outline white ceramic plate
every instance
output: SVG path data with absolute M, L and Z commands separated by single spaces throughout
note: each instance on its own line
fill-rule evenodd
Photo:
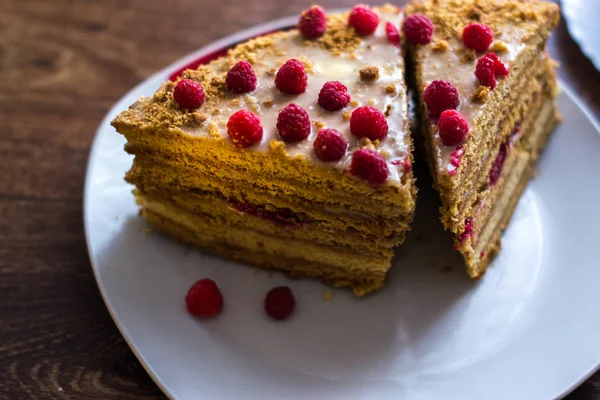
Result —
M 562 0 L 562 10 L 570 34 L 579 45 L 581 49 L 589 58 L 598 70 L 600 70 L 600 0 Z
M 464 273 L 447 234 L 440 227 L 434 192 L 421 188 L 415 225 L 405 245 L 400 247 L 384 290 L 358 300 L 346 290 L 335 290 L 332 301 L 323 300 L 326 287 L 314 280 L 293 280 L 202 254 L 146 229 L 123 177 L 133 160 L 123 151 L 124 139 L 108 124 L 112 118 L 142 95 L 150 95 L 174 71 L 193 60 L 242 39 L 293 23 L 296 18 L 277 21 L 236 34 L 205 48 L 153 76 L 125 95 L 108 114 L 99 128 L 90 155 L 85 191 L 85 224 L 90 256 L 102 296 L 124 337 L 161 389 L 172 399 L 354 399 L 549 399 L 566 393 L 592 373 L 600 360 L 600 289 L 600 271 L 598 259 L 600 215 L 600 134 L 587 111 L 566 88 L 558 102 L 564 119 L 539 164 L 539 176 L 529 185 L 503 238 L 504 248 L 482 281 L 470 281 Z M 203 276 L 217 280 L 225 299 L 224 312 L 214 321 L 200 321 L 186 314 L 183 297 L 192 283 Z M 263 313 L 262 302 L 267 289 L 280 284 L 290 285 L 297 297 L 297 313 L 283 324 L 270 321 Z

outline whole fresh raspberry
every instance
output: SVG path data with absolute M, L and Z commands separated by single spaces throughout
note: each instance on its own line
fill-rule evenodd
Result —
M 279 135 L 283 141 L 291 143 L 301 141 L 307 138 L 310 133 L 310 120 L 307 112 L 301 107 L 293 103 L 291 103 L 281 110 L 278 115 L 276 125 Z
M 350 12 L 348 22 L 349 25 L 352 26 L 359 35 L 364 36 L 369 35 L 374 33 L 379 23 L 379 16 L 368 7 L 364 5 L 356 5 Z
M 275 84 L 278 90 L 287 94 L 299 94 L 305 92 L 307 85 L 307 76 L 303 65 L 301 61 L 296 59 L 290 59 L 283 64 L 277 72 L 275 78 Z
M 460 99 L 457 90 L 450 82 L 441 80 L 434 80 L 426 87 L 423 93 L 423 99 L 427 107 L 428 115 L 430 119 L 437 119 L 443 111 L 450 109 L 456 109 L 460 103 Z
M 389 174 L 389 170 L 384 157 L 374 150 L 366 149 L 360 149 L 355 151 L 352 157 L 350 172 L 353 175 L 359 178 L 366 180 L 370 185 L 375 186 L 379 185 L 385 182 Z
M 200 107 L 203 103 L 205 99 L 205 92 L 203 86 L 198 82 L 188 79 L 182 79 L 177 84 L 173 93 L 173 97 L 180 107 L 187 109 L 192 109 Z
M 229 119 L 227 123 L 227 127 L 228 135 L 233 144 L 237 147 L 245 148 L 253 145 L 261 141 L 263 133 L 263 127 L 262 129 L 260 118 L 252 112 L 245 110 L 240 110 L 233 114 Z
M 464 140 L 469 130 L 468 120 L 459 112 L 455 110 L 445 110 L 441 115 L 438 122 L 439 135 L 441 140 L 444 145 L 449 146 L 457 145 Z
M 414 14 L 405 18 L 402 27 L 406 39 L 413 45 L 423 44 L 427 44 L 431 41 L 434 29 L 434 26 L 428 17 L 422 14 Z
M 350 96 L 347 91 L 347 87 L 338 81 L 329 81 L 324 84 L 319 93 L 318 98 L 318 104 L 324 109 L 328 111 L 336 111 L 340 110 L 350 102 Z
M 508 76 L 509 72 L 508 67 L 502 63 L 502 62 L 495 53 L 491 52 L 479 58 L 476 66 L 475 75 L 479 82 L 483 85 L 488 87 L 493 90 L 496 86 L 496 75 L 504 77 Z
M 336 161 L 342 158 L 346 152 L 348 145 L 348 143 L 346 139 L 338 130 L 325 128 L 320 130 L 313 144 L 315 153 L 318 158 L 323 161 Z
M 387 39 L 393 44 L 397 46 L 401 45 L 400 44 L 400 35 L 399 31 L 393 23 L 389 22 L 387 22 L 385 26 L 385 31 Z
M 467 26 L 463 29 L 462 37 L 464 45 L 468 48 L 474 50 L 478 52 L 482 52 L 486 51 L 489 47 L 493 40 L 493 34 L 491 29 L 487 25 L 478 23 L 474 23 Z
M 257 82 L 257 78 L 250 63 L 242 60 L 236 63 L 228 72 L 226 78 L 226 83 L 229 89 L 234 92 L 239 94 L 253 92 L 256 88 Z
M 223 298 L 221 293 L 215 282 L 210 279 L 201 279 L 192 285 L 192 286 L 188 291 L 185 299 L 187 311 L 191 314 L 197 317 L 212 317 L 218 315 L 221 311 L 223 304 Z
M 315 5 L 310 8 L 302 12 L 302 13 L 297 24 L 298 29 L 303 36 L 309 39 L 315 39 L 323 35 L 326 29 L 326 17 L 323 8 L 317 5 Z
M 264 300 L 264 308 L 269 317 L 275 320 L 281 320 L 285 319 L 292 314 L 295 308 L 295 298 L 290 288 L 286 286 L 280 286 L 271 289 L 267 294 Z
M 372 106 L 362 106 L 354 110 L 351 115 L 350 122 L 350 129 L 352 134 L 360 138 L 366 137 L 372 140 L 376 140 L 384 138 L 388 132 L 388 125 L 384 114 L 376 108 Z

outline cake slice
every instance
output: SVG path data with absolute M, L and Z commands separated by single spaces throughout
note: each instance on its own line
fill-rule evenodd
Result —
M 407 16 L 403 26 L 419 103 L 420 127 L 426 156 L 435 187 L 441 198 L 441 219 L 445 228 L 452 232 L 456 249 L 462 254 L 470 277 L 478 277 L 485 273 L 487 266 L 500 249 L 500 238 L 533 171 L 535 163 L 558 119 L 555 103 L 557 88 L 553 63 L 544 51 L 545 43 L 559 19 L 559 8 L 553 4 L 532 0 L 427 0 L 412 2 L 406 9 Z
M 165 83 L 151 98 L 142 98 L 115 118 L 112 125 L 127 138 L 126 151 L 136 156 L 126 180 L 135 186 L 134 195 L 144 217 L 155 227 L 176 239 L 194 244 L 205 251 L 255 266 L 285 271 L 291 275 L 317 277 L 334 286 L 350 286 L 359 297 L 383 286 L 395 246 L 403 242 L 413 218 L 416 191 L 412 171 L 412 144 L 409 127 L 403 57 L 398 32 L 403 15 L 393 6 L 371 9 L 359 5 L 348 13 L 326 15 L 317 5 L 303 13 L 297 29 L 273 33 L 245 42 L 230 50 L 227 55 L 195 70 L 186 70 L 178 81 Z

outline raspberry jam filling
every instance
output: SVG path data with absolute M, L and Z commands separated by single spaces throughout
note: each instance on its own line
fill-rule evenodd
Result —
M 511 134 L 510 137 L 501 144 L 499 151 L 493 163 L 489 176 L 489 183 L 491 187 L 495 186 L 499 179 L 502 173 L 503 168 L 507 155 L 509 149 L 514 141 L 516 137 L 521 131 L 520 125 L 517 125 Z
M 258 206 L 247 203 L 235 201 L 230 202 L 230 206 L 242 213 L 253 216 L 259 217 L 263 219 L 268 220 L 282 226 L 298 226 L 302 223 L 298 214 L 295 213 L 288 209 L 280 209 L 276 211 L 271 211 L 267 210 L 262 206 Z
M 472 218 L 466 218 L 465 221 L 465 228 L 462 234 L 460 235 L 459 240 L 461 243 L 465 241 L 472 235 L 473 231 L 473 222 Z

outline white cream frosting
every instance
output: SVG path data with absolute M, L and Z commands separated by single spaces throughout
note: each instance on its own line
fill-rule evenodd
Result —
M 222 136 L 227 136 L 226 122 L 233 113 L 242 109 L 248 109 L 260 117 L 263 130 L 262 142 L 247 149 L 257 151 L 266 151 L 273 139 L 280 140 L 276 128 L 277 115 L 282 108 L 291 103 L 297 104 L 307 111 L 311 120 L 311 132 L 308 138 L 298 143 L 285 143 L 285 149 L 291 157 L 307 157 L 316 164 L 345 170 L 349 169 L 353 152 L 365 144 L 351 134 L 349 120 L 342 117 L 343 112 L 350 112 L 358 106 L 372 105 L 384 113 L 391 106 L 387 120 L 389 128 L 387 136 L 380 140 L 377 150 L 386 158 L 389 170 L 388 183 L 399 182 L 404 172 L 403 162 L 409 158 L 409 150 L 405 143 L 405 135 L 411 134 L 407 129 L 407 99 L 404 78 L 404 64 L 400 48 L 389 41 L 385 33 L 385 22 L 390 22 L 399 29 L 403 17 L 402 13 L 378 11 L 380 22 L 374 34 L 362 37 L 359 47 L 351 53 L 335 54 L 318 46 L 307 46 L 303 37 L 296 30 L 275 38 L 275 48 L 279 54 L 266 56 L 253 65 L 258 81 L 256 90 L 250 94 L 240 95 L 241 106 L 228 101 L 222 102 L 216 115 L 208 109 L 203 110 L 209 118 L 201 126 L 185 130 L 191 135 L 207 134 L 209 125 L 216 122 Z M 312 66 L 307 69 L 308 83 L 306 91 L 298 95 L 283 94 L 275 88 L 273 71 L 292 57 L 306 61 Z M 349 144 L 347 152 L 340 161 L 322 162 L 314 155 L 313 144 L 319 130 L 314 122 L 320 122 L 327 128 L 337 129 L 345 136 Z M 326 81 L 340 81 L 346 86 L 353 102 L 340 111 L 331 112 L 322 109 L 317 102 L 319 92 Z M 374 81 L 361 81 L 359 71 L 366 66 L 378 67 L 379 77 Z M 395 93 L 389 93 L 384 88 L 389 85 L 395 85 Z M 272 106 L 264 105 L 265 100 L 273 100 Z

